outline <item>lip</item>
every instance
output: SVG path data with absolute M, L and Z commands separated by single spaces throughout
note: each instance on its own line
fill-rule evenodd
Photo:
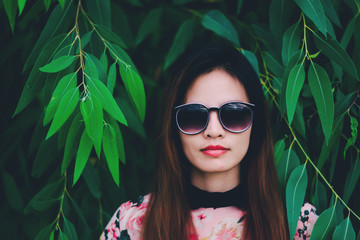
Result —
M 217 157 L 226 153 L 229 149 L 224 147 L 220 145 L 210 145 L 200 150 L 203 153 L 210 156 Z

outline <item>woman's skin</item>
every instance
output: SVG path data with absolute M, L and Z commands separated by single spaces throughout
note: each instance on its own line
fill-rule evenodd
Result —
M 183 149 L 185 154 L 192 165 L 191 170 L 191 181 L 194 186 L 209 192 L 224 192 L 230 190 L 235 187 L 240 183 L 240 163 L 247 152 L 249 145 L 252 126 L 244 132 L 240 133 L 232 133 L 224 129 L 221 125 L 216 111 L 211 111 L 210 116 L 209 123 L 206 129 L 201 133 L 194 135 L 187 135 L 179 131 Z M 222 70 L 216 69 L 211 72 L 201 75 L 194 81 L 188 90 L 185 99 L 185 103 L 200 103 L 208 107 L 218 107 L 227 102 L 236 101 L 249 102 L 245 89 L 241 83 L 235 78 Z M 207 146 L 222 146 L 226 150 L 207 150 Z

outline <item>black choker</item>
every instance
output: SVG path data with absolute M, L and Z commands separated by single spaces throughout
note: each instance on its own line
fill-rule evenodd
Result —
M 224 207 L 235 206 L 241 209 L 246 209 L 248 197 L 247 190 L 246 186 L 243 186 L 243 184 L 240 184 L 236 187 L 228 191 L 224 192 L 209 192 L 200 189 L 196 187 L 191 184 L 187 184 L 187 196 L 191 209 L 192 210 L 200 208 L 217 208 Z

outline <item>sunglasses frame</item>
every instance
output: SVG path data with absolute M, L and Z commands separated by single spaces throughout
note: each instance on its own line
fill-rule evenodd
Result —
M 213 111 L 217 111 L 218 116 L 221 126 L 226 130 L 232 133 L 240 133 L 245 131 L 251 127 L 253 120 L 253 114 L 255 106 L 255 104 L 245 102 L 237 101 L 230 101 L 232 102 L 227 102 L 218 107 L 212 107 L 208 108 L 208 107 L 202 104 L 198 103 L 190 103 L 184 104 L 174 107 L 175 112 L 176 110 L 175 117 L 176 123 L 179 130 L 183 133 L 187 135 L 195 135 L 200 133 L 204 131 L 207 127 L 209 122 L 210 116 L 210 112 Z M 202 129 L 201 130 L 194 133 L 190 133 L 186 132 L 179 126 L 178 117 L 178 113 L 180 109 L 184 107 L 190 105 L 199 105 L 203 107 L 207 110 L 207 118 L 206 123 Z M 234 104 L 234 103 L 238 104 L 239 103 L 243 105 L 247 108 L 250 109 L 251 117 L 249 125 L 244 129 L 240 131 L 234 131 L 227 128 L 224 124 L 221 117 L 220 116 L 220 112 L 222 108 L 226 105 L 230 104 Z

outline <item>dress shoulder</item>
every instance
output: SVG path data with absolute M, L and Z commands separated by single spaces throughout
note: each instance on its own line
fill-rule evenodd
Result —
M 101 236 L 100 235 L 100 240 L 110 240 L 116 239 L 133 240 L 140 239 L 141 228 L 149 201 L 150 195 L 148 195 L 137 197 L 136 199 L 128 201 L 120 205 L 110 220 Z
M 313 227 L 318 217 L 318 216 L 316 212 L 316 208 L 312 205 L 306 202 L 302 206 L 295 234 L 294 240 L 309 240 L 313 229 Z

